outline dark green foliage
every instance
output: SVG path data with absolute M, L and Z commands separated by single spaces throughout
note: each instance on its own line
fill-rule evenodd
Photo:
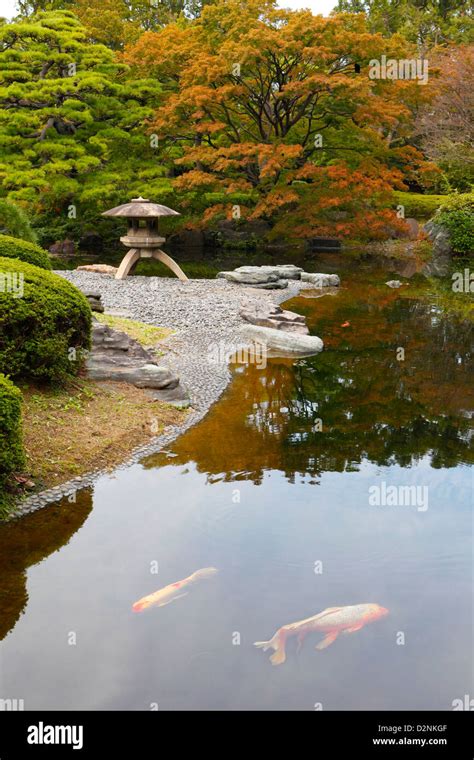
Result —
M 0 257 L 6 257 L 20 260 L 46 270 L 51 270 L 52 268 L 47 252 L 34 243 L 29 242 L 5 235 L 0 235 Z
M 90 43 L 86 29 L 72 13 L 60 10 L 41 13 L 0 27 L 0 185 L 4 196 L 30 208 L 42 245 L 67 237 L 78 240 L 83 233 L 101 223 L 100 212 L 140 194 L 169 205 L 171 184 L 150 140 L 145 123 L 159 104 L 161 85 L 156 79 L 128 79 L 128 66 L 118 62 L 113 51 L 103 45 Z
M 4 199 L 0 199 L 0 233 L 12 236 L 33 243 L 37 242 L 37 237 L 35 233 L 32 229 L 27 215 L 23 209 L 15 204 Z
M 87 299 L 77 288 L 56 274 L 25 263 L 0 257 L 0 371 L 14 377 L 22 377 L 53 381 L 61 381 L 77 373 L 80 367 L 83 349 L 88 349 L 90 345 L 91 312 Z M 10 287 L 14 276 L 17 280 L 14 290 Z
M 5 515 L 11 504 L 11 498 L 7 489 L 7 482 L 12 473 L 21 469 L 25 464 L 21 435 L 21 393 L 6 376 L 0 373 L 0 517 Z
M 448 229 L 450 235 L 453 251 L 460 254 L 470 253 L 474 252 L 474 193 L 450 196 L 447 200 L 441 207 L 434 220 Z
M 397 32 L 418 45 L 426 48 L 454 41 L 458 43 L 469 42 L 472 37 L 472 4 L 467 0 L 338 0 L 336 12 L 363 13 L 367 15 L 371 31 L 379 32 L 385 36 L 389 36 Z

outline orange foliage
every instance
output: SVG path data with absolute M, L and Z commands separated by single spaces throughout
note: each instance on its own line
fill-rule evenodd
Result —
M 304 11 L 281 10 L 265 0 L 220 0 L 204 8 L 200 19 L 172 24 L 157 33 L 146 33 L 123 53 L 125 61 L 143 74 L 159 77 L 164 84 L 163 102 L 150 125 L 150 131 L 158 133 L 166 155 L 172 155 L 178 176 L 174 180 L 176 191 L 185 197 L 190 192 L 196 209 L 196 190 L 201 191 L 203 221 L 228 214 L 233 203 L 242 204 L 242 216 L 264 217 L 278 223 L 285 211 L 284 226 L 293 225 L 300 235 L 326 231 L 351 236 L 357 231 L 382 235 L 383 231 L 404 226 L 391 212 L 377 210 L 387 206 L 393 187 L 402 187 L 415 161 L 417 172 L 423 168 L 423 157 L 413 149 L 392 147 L 393 135 L 403 136 L 420 86 L 415 82 L 372 80 L 367 74 L 370 59 L 382 56 L 407 57 L 407 43 L 396 35 L 390 39 L 369 32 L 363 15 L 343 14 L 327 18 Z M 209 207 L 203 194 L 220 195 Z M 355 73 L 355 62 L 362 66 L 362 73 Z

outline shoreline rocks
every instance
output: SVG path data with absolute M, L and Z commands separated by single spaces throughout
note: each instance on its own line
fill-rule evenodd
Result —
M 92 327 L 92 349 L 86 361 L 87 376 L 91 379 L 97 381 L 113 381 L 129 383 L 138 388 L 157 390 L 166 390 L 171 400 L 184 400 L 186 394 L 182 387 L 173 395 L 168 392 L 177 389 L 180 384 L 179 377 L 167 367 L 156 363 L 151 354 L 136 341 L 125 333 L 111 328 L 107 325 L 94 321 Z
M 82 271 L 100 274 L 115 275 L 119 268 L 106 264 L 89 264 L 87 265 L 82 265 L 77 267 L 75 271 Z
M 93 292 L 88 291 L 83 293 L 88 300 L 90 307 L 93 312 L 102 313 L 104 312 L 104 307 L 101 301 L 101 296 L 100 292 L 93 291 Z
M 450 235 L 448 230 L 443 226 L 438 224 L 432 219 L 425 224 L 424 229 L 432 243 L 432 255 L 431 260 L 426 263 L 422 271 L 427 276 L 444 276 L 448 273 L 453 253 Z
M 324 346 L 323 342 L 319 337 L 291 332 L 287 332 L 277 329 L 248 324 L 241 327 L 240 332 L 243 338 L 250 340 L 253 344 L 258 343 L 259 347 L 263 346 L 268 356 L 279 357 L 301 357 L 313 355 L 322 351 Z
M 217 274 L 217 278 L 226 280 L 231 283 L 250 285 L 254 287 L 265 289 L 282 289 L 288 287 L 288 281 L 295 280 L 311 283 L 315 288 L 336 287 L 340 286 L 340 279 L 337 274 L 310 273 L 306 272 L 300 267 L 290 264 L 280 264 L 282 265 L 242 266 L 230 271 L 222 271 Z
M 245 323 L 239 313 L 242 308 L 252 308 L 261 303 L 277 305 L 311 289 L 311 284 L 289 279 L 287 288 L 280 290 L 257 290 L 250 285 L 238 287 L 224 279 L 190 280 L 185 286 L 177 278 L 134 276 L 120 282 L 107 274 L 99 274 L 95 271 L 61 270 L 56 272 L 84 292 L 100 293 L 106 313 L 122 314 L 133 320 L 156 326 L 173 328 L 173 333 L 160 343 L 160 349 L 167 354 L 163 361 L 172 374 L 180 378 L 185 384 L 187 396 L 184 401 L 170 399 L 170 395 L 179 396 L 182 387 L 180 382 L 176 388 L 149 389 L 145 392 L 152 398 L 181 407 L 191 405 L 190 411 L 179 425 L 172 426 L 160 435 L 134 450 L 116 469 L 123 469 L 160 450 L 201 420 L 225 390 L 232 376 L 227 359 L 245 342 L 248 346 L 252 339 L 244 337 L 241 328 L 257 330 L 268 329 L 282 355 L 296 358 L 320 351 L 323 343 L 319 338 L 270 328 L 264 328 Z M 109 473 L 96 469 L 54 488 L 32 494 L 19 502 L 10 520 L 30 513 L 95 482 L 102 476 L 109 477 Z M 310 341 L 311 351 L 306 343 L 304 352 L 289 351 L 287 345 L 282 349 L 281 342 L 289 338 Z M 150 362 L 141 352 L 146 350 L 138 345 L 137 352 L 142 366 Z M 320 295 L 330 291 L 321 289 Z M 262 342 L 262 333 L 257 339 Z M 123 359 L 126 352 L 122 349 Z
M 242 308 L 239 313 L 245 321 L 258 326 L 274 328 L 288 332 L 295 332 L 301 334 L 309 334 L 309 330 L 305 323 L 305 317 L 287 310 L 283 310 L 280 306 L 263 302 Z

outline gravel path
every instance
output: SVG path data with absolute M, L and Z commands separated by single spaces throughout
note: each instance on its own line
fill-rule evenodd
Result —
M 192 408 L 183 425 L 169 427 L 161 435 L 135 451 L 121 467 L 128 466 L 148 454 L 156 452 L 201 419 L 226 388 L 231 377 L 226 356 L 241 344 L 237 329 L 244 323 L 239 314 L 241 307 L 264 301 L 279 304 L 297 295 L 300 290 L 312 286 L 305 283 L 290 280 L 285 290 L 264 290 L 230 283 L 223 279 L 194 280 L 184 283 L 175 278 L 134 276 L 120 282 L 111 276 L 81 271 L 57 271 L 84 292 L 100 292 L 106 313 L 111 313 L 153 325 L 172 328 L 175 333 L 162 343 L 166 353 L 161 362 L 178 374 L 183 385 L 189 392 Z M 73 480 L 52 489 L 28 497 L 20 503 L 12 518 L 24 515 L 90 484 L 103 473 L 99 471 Z
M 184 283 L 175 278 L 166 278 L 135 276 L 119 282 L 111 276 L 79 271 L 57 272 L 86 292 L 97 291 L 101 293 L 103 304 L 106 312 L 119 313 L 142 322 L 174 329 L 175 334 L 163 342 L 163 347 L 168 351 L 162 362 L 177 373 L 190 394 L 192 407 L 197 411 L 205 411 L 219 398 L 229 381 L 230 375 L 225 357 L 230 349 L 243 341 L 238 335 L 238 328 L 244 323 L 239 314 L 241 307 L 264 300 L 278 304 L 296 295 L 304 284 L 297 281 L 289 281 L 288 288 L 281 290 L 264 290 L 228 283 L 225 279 L 194 280 Z

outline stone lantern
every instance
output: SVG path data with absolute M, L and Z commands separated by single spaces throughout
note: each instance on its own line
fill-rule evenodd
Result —
M 131 271 L 141 258 L 155 258 L 164 264 L 182 281 L 188 281 L 187 277 L 177 263 L 159 248 L 165 242 L 165 238 L 160 236 L 158 225 L 158 218 L 166 216 L 180 215 L 179 213 L 163 205 L 154 203 L 141 197 L 133 199 L 127 203 L 102 213 L 106 217 L 125 217 L 128 221 L 128 230 L 126 235 L 120 238 L 121 242 L 130 249 L 124 257 L 116 274 L 116 279 L 124 279 Z

